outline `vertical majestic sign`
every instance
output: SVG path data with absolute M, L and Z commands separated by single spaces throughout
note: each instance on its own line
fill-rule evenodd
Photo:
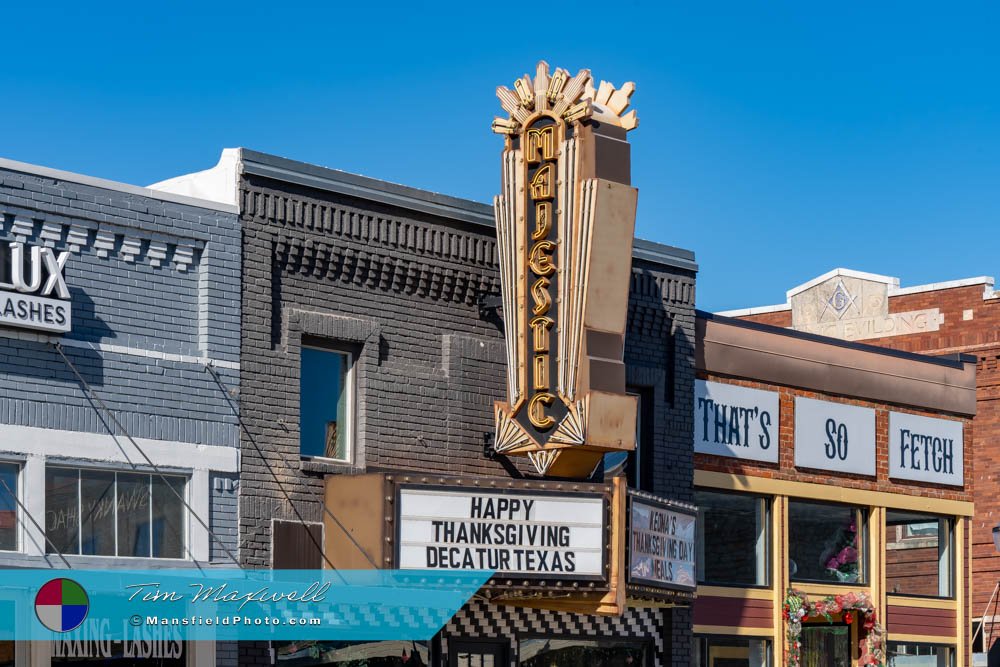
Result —
M 552 221 L 559 204 L 555 188 L 558 166 L 557 137 L 560 127 L 552 118 L 541 116 L 531 124 L 525 133 L 524 159 L 525 181 L 528 185 L 526 213 L 529 240 L 526 264 L 530 307 L 525 309 L 525 324 L 529 339 L 529 357 L 526 408 L 519 416 L 520 424 L 538 437 L 542 437 L 566 416 L 567 407 L 562 398 L 555 393 L 551 371 L 555 337 L 558 331 L 553 295 L 558 293 L 559 274 L 555 263 L 558 235 Z
M 541 61 L 533 78 L 526 75 L 514 83 L 514 90 L 498 87 L 497 94 L 509 117 L 494 119 L 493 130 L 506 136 L 502 162 L 502 193 L 495 198 L 508 369 L 507 400 L 496 403 L 496 452 L 528 456 L 539 473 L 569 477 L 589 476 L 606 452 L 634 449 L 636 401 L 625 394 L 623 352 L 637 191 L 630 186 L 629 148 L 625 133 L 638 125 L 634 110 L 624 114 L 635 85 L 628 83 L 618 89 L 604 81 L 595 90 L 589 70 L 582 70 L 574 77 Z

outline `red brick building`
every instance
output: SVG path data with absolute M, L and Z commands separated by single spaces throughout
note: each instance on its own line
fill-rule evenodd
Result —
M 699 587 L 694 609 L 695 661 L 698 666 L 784 664 L 794 650 L 800 652 L 802 665 L 885 664 L 956 666 L 969 664 L 969 529 L 973 512 L 972 493 L 971 418 L 975 408 L 975 359 L 967 355 L 939 358 L 897 351 L 699 312 L 696 325 L 694 428 L 695 501 L 699 508 Z M 789 618 L 786 601 L 795 613 L 798 603 L 808 612 Z M 860 600 L 866 611 L 843 608 Z
M 975 514 L 972 524 L 972 581 L 971 610 L 974 629 L 985 618 L 984 632 L 973 645 L 974 650 L 1000 653 L 1000 601 L 993 595 L 1000 577 L 1000 555 L 994 545 L 992 531 L 1000 520 L 1000 303 L 1000 292 L 995 291 L 993 278 L 981 277 L 902 288 L 897 278 L 837 269 L 788 291 L 786 303 L 722 313 L 729 316 L 896 349 L 932 355 L 968 354 L 977 357 L 977 413 L 973 422 L 973 479 Z M 1000 664 L 1000 655 L 991 656 L 990 664 Z

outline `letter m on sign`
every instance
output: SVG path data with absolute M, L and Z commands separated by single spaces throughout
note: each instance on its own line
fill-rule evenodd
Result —
M 555 124 L 542 127 L 534 127 L 527 130 L 526 137 L 524 154 L 528 164 L 535 164 L 545 160 L 551 160 L 555 159 L 556 152 L 555 147 L 556 141 Z

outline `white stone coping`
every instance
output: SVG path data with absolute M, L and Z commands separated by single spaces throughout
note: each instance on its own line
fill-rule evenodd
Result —
M 0 424 L 0 457 L 5 453 L 24 456 L 38 456 L 63 460 L 76 460 L 112 464 L 118 466 L 134 466 L 149 469 L 149 463 L 127 437 L 105 434 L 4 424 Z M 239 451 L 237 447 L 198 444 L 182 442 L 135 438 L 135 442 L 157 467 L 168 467 L 175 470 L 208 470 L 227 473 L 239 472 Z
M 892 297 L 980 285 L 984 285 L 984 300 L 1000 298 L 1000 292 L 994 290 L 995 278 L 988 276 L 980 276 L 913 286 L 903 288 L 899 287 L 899 278 L 862 272 L 844 268 L 837 268 L 789 290 L 786 294 L 788 301 L 782 304 L 719 311 L 715 314 L 727 317 L 742 317 L 791 310 L 790 300 L 793 296 L 835 277 L 849 277 L 884 283 L 888 285 L 888 296 Z
M 0 158 L 0 168 L 69 182 L 146 197 L 151 199 L 170 202 L 229 213 L 239 213 L 239 207 L 235 205 L 168 192 L 70 172 L 17 161 L 5 158 Z

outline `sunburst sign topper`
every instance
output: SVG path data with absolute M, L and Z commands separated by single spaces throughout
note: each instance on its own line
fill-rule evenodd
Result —
M 635 111 L 625 112 L 635 85 L 628 82 L 618 89 L 604 81 L 595 89 L 589 69 L 572 76 L 541 61 L 533 79 L 527 75 L 514 82 L 514 90 L 499 86 L 496 93 L 509 117 L 494 119 L 493 131 L 505 135 L 502 165 L 501 193 L 494 200 L 500 259 L 508 369 L 507 402 L 496 402 L 496 452 L 511 455 L 527 455 L 540 474 L 564 477 L 589 476 L 606 452 L 635 449 L 636 399 L 625 394 L 624 341 L 637 191 L 630 186 L 630 154 L 626 133 L 638 125 Z

